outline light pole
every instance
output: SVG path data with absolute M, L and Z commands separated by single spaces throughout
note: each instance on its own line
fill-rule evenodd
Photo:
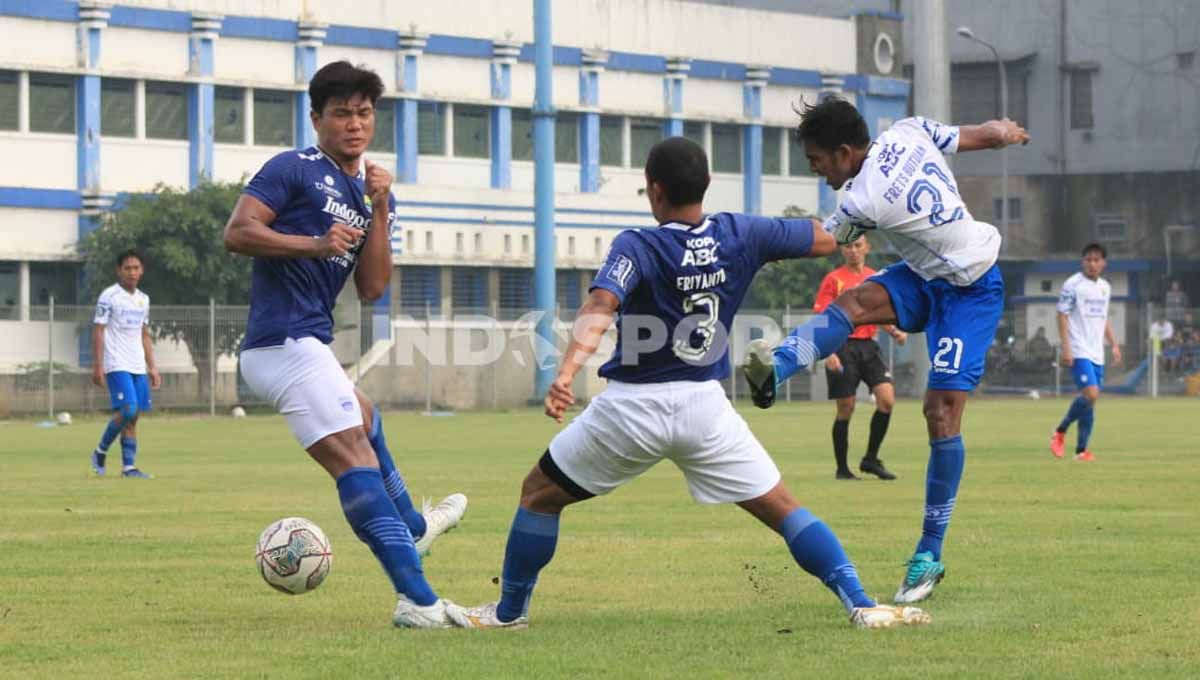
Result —
M 994 55 L 998 68 L 1000 83 L 1000 115 L 1002 119 L 1008 118 L 1008 96 L 1006 72 L 1006 67 L 995 46 L 977 37 L 969 27 L 961 26 L 956 29 L 956 35 L 980 44 L 989 49 Z M 1001 224 L 1001 232 L 1004 239 L 1003 245 L 1007 244 L 1009 218 L 1008 179 L 1008 154 L 1007 145 L 1001 149 Z

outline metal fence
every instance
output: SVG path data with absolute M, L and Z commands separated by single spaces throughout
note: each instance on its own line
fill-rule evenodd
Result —
M 487 308 L 464 310 L 446 318 L 430 310 L 415 316 L 379 313 L 376 308 L 352 302 L 336 308 L 333 351 L 353 381 L 379 403 L 392 408 L 431 410 L 503 409 L 541 401 L 532 391 L 537 363 L 556 363 L 571 334 L 572 313 L 559 312 L 556 347 L 545 346 L 536 339 L 536 316 L 526 310 Z M 92 307 L 51 305 L 0 309 L 0 415 L 105 411 L 109 404 L 107 390 L 92 383 Z M 245 330 L 247 307 L 213 305 L 186 307 L 155 306 L 150 317 L 154 351 L 164 385 L 154 396 L 157 409 L 223 413 L 235 405 L 263 405 L 239 376 L 236 351 Z M 1200 329 L 1193 322 L 1200 310 L 1178 312 L 1170 323 L 1160 307 L 1126 304 L 1112 322 L 1125 351 L 1122 365 L 1109 361 L 1105 387 L 1112 392 L 1153 396 L 1200 392 Z M 1059 365 L 1057 330 L 1052 317 L 1027 308 L 1007 312 L 988 351 L 986 375 L 976 395 L 1038 397 L 1074 392 L 1069 369 Z M 919 397 L 925 388 L 929 364 L 924 335 L 914 334 L 903 347 L 881 333 L 879 339 L 900 397 Z M 760 336 L 775 342 L 811 312 L 787 310 L 742 310 L 728 334 L 731 362 L 740 359 L 749 341 Z M 781 391 L 784 400 L 824 400 L 827 383 L 819 366 L 793 377 Z M 586 400 L 604 388 L 595 370 L 612 349 L 616 336 L 611 330 L 593 364 L 577 378 L 576 394 Z M 734 401 L 748 398 L 746 383 L 734 371 L 723 383 Z

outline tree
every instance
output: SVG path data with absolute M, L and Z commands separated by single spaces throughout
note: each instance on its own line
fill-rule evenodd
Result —
M 222 236 L 224 227 L 244 184 L 205 182 L 191 191 L 182 191 L 160 184 L 149 194 L 131 196 L 120 208 L 109 215 L 104 225 L 87 236 L 80 245 L 86 261 L 88 286 L 92 299 L 112 283 L 116 256 L 132 248 L 142 255 L 145 269 L 144 288 L 152 299 L 151 332 L 156 339 L 169 339 L 186 344 L 199 373 L 198 389 L 204 394 L 209 387 L 209 324 L 207 312 L 201 315 L 163 308 L 180 305 L 208 306 L 210 298 L 220 305 L 248 305 L 251 259 L 231 255 L 224 250 Z M 244 332 L 242 323 L 224 323 L 216 326 L 216 349 L 218 354 L 234 353 Z
M 817 259 L 800 259 L 780 261 L 769 264 L 761 269 L 754 280 L 743 305 L 747 309 L 763 309 L 773 313 L 780 313 L 789 305 L 794 308 L 811 308 L 822 279 L 827 273 L 840 265 L 840 255 Z M 867 265 L 878 270 L 896 258 L 886 256 L 875 239 L 870 239 L 875 247 L 868 256 Z M 807 218 L 813 216 L 803 209 L 793 205 L 784 208 L 783 217 L 792 218 Z

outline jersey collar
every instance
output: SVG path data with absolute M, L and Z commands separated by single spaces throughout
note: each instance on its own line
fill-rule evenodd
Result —
M 660 228 L 674 229 L 684 231 L 692 232 L 697 234 L 702 233 L 708 229 L 710 225 L 710 219 L 706 217 L 700 222 L 695 224 L 675 221 L 659 224 Z
M 314 148 L 318 154 L 334 167 L 337 172 L 343 175 L 346 174 L 338 164 L 327 154 L 319 147 L 314 146 Z M 354 177 L 365 182 L 365 176 L 366 158 L 360 158 L 360 161 L 358 171 Z

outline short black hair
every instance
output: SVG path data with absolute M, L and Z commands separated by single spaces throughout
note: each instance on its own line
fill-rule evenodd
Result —
M 698 144 L 684 137 L 670 137 L 654 145 L 649 152 L 645 166 L 645 172 L 649 180 L 656 182 L 662 186 L 670 203 L 675 206 L 683 206 L 701 202 L 710 183 L 707 157 L 703 149 Z
M 1081 257 L 1086 257 L 1090 252 L 1098 252 L 1102 258 L 1107 259 L 1107 250 L 1103 245 L 1097 242 L 1093 242 L 1085 245 L 1081 252 Z
M 134 258 L 138 260 L 144 267 L 144 260 L 139 252 L 134 249 L 128 249 L 118 254 L 116 258 L 116 267 L 121 268 L 127 259 Z
M 357 67 L 345 60 L 328 63 L 317 71 L 310 81 L 308 90 L 312 112 L 322 114 L 326 103 L 331 99 L 347 100 L 358 94 L 365 96 L 374 105 L 382 95 L 384 88 L 383 82 L 375 72 L 365 67 Z
M 848 145 L 854 148 L 865 148 L 870 142 L 870 135 L 866 122 L 856 108 L 847 101 L 835 96 L 831 96 L 814 105 L 804 105 L 800 111 L 801 121 L 796 131 L 797 137 L 801 143 L 807 142 L 827 151 L 832 151 L 843 145 Z

